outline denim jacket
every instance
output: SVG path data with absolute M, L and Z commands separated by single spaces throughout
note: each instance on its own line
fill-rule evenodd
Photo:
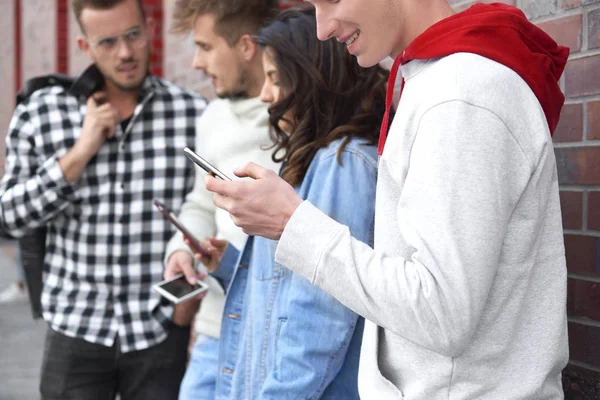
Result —
M 228 245 L 219 268 L 214 274 L 228 289 L 221 330 L 216 391 L 216 399 L 358 399 L 357 381 L 358 365 L 364 320 L 326 293 L 280 264 L 274 262 L 277 242 L 261 237 L 250 237 L 241 252 Z M 377 176 L 377 155 L 375 146 L 365 146 L 363 141 L 352 139 L 341 153 L 341 167 L 337 160 L 337 151 L 342 141 L 336 141 L 316 153 L 302 182 L 295 188 L 300 197 L 310 202 L 336 220 L 348 226 L 353 236 L 372 246 L 374 225 L 374 205 Z M 216 368 L 213 364 L 205 368 Z

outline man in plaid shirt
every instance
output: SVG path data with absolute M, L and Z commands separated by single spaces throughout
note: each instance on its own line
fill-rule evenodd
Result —
M 140 0 L 73 0 L 73 8 L 82 31 L 77 44 L 91 59 L 104 81 L 104 87 L 86 99 L 76 91 L 54 86 L 38 90 L 16 108 L 7 137 L 6 172 L 0 184 L 1 221 L 9 231 L 19 237 L 39 227 L 47 227 L 47 234 L 42 301 L 43 316 L 49 325 L 42 368 L 40 389 L 43 399 L 112 399 L 119 392 L 122 399 L 175 399 L 185 368 L 189 328 L 178 326 L 172 307 L 151 290 L 151 285 L 161 280 L 163 269 L 162 259 L 166 243 L 174 233 L 174 227 L 153 206 L 153 199 L 161 199 L 171 210 L 178 210 L 194 181 L 194 169 L 183 154 L 183 147 L 194 146 L 197 122 L 206 105 L 205 100 L 148 73 L 153 22 L 145 17 Z

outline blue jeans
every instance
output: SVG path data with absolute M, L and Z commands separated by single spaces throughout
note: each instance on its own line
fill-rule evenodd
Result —
M 216 380 L 218 365 L 219 340 L 202 334 L 197 336 L 192 352 L 187 370 L 181 383 L 179 395 L 179 400 L 214 399 L 215 395 Z M 207 366 L 212 366 L 212 368 L 207 368 Z

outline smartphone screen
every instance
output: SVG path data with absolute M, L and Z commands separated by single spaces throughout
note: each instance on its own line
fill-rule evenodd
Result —
M 181 298 L 186 296 L 200 289 L 204 289 L 204 287 L 198 284 L 194 285 L 189 284 L 185 278 L 185 275 L 178 278 L 158 285 L 160 287 L 164 290 L 172 295 L 177 298 Z
M 193 298 L 199 294 L 208 290 L 208 286 L 204 283 L 200 281 L 194 285 L 189 284 L 183 274 L 180 274 L 172 278 L 153 285 L 153 289 L 160 293 L 164 297 L 176 304 Z

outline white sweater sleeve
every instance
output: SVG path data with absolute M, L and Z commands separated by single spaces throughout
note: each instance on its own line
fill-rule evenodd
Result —
M 302 275 L 359 314 L 388 330 L 418 345 L 447 356 L 454 356 L 462 351 L 475 331 L 498 267 L 503 240 L 511 214 L 531 175 L 531 164 L 502 121 L 490 111 L 459 101 L 452 101 L 435 106 L 423 115 L 411 151 L 408 171 L 394 210 L 382 210 L 378 199 L 376 212 L 399 224 L 399 238 L 387 238 L 405 249 L 403 256 L 390 256 L 379 250 L 375 250 L 351 237 L 348 229 L 327 217 L 309 203 L 303 203 L 288 222 L 277 248 L 276 261 Z M 381 232 L 376 224 L 376 249 L 379 237 L 385 237 L 389 232 Z

